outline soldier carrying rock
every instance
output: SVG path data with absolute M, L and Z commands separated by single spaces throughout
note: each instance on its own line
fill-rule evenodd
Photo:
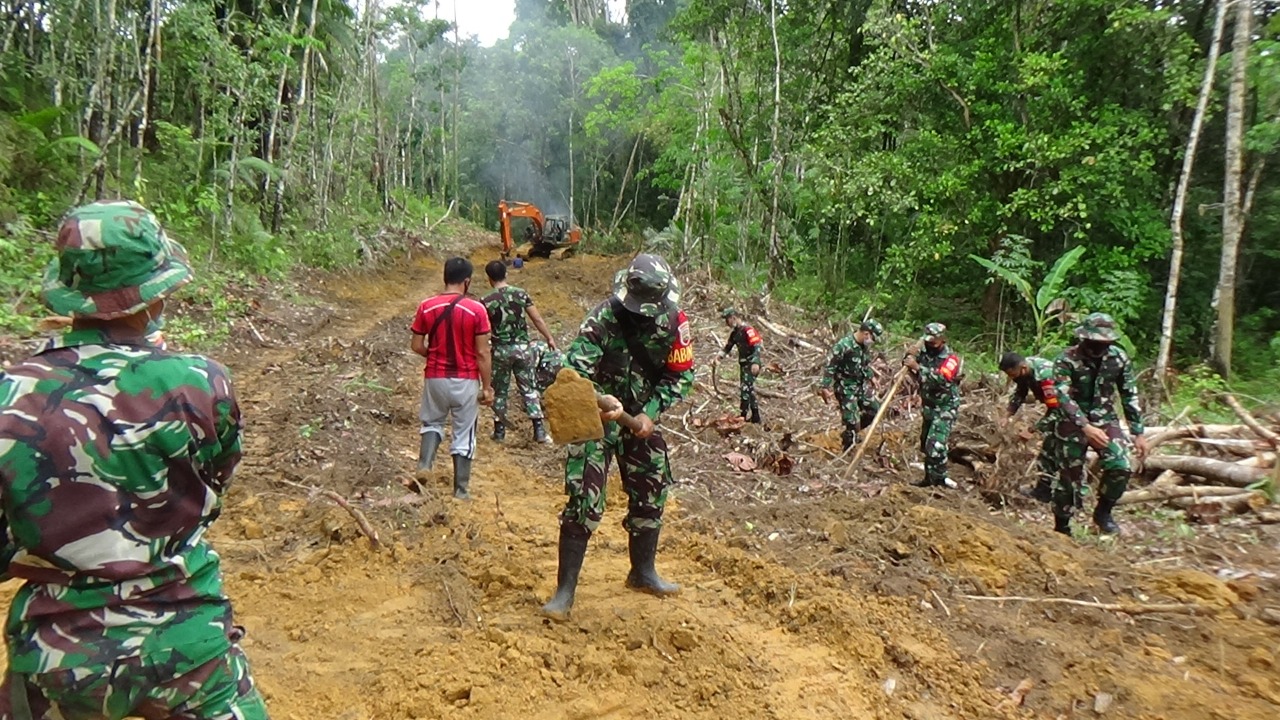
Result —
M 605 484 L 611 462 L 617 460 L 623 487 L 628 496 L 628 512 L 622 524 L 628 533 L 631 570 L 626 579 L 626 587 L 661 596 L 676 594 L 680 586 L 664 581 L 655 571 L 655 560 L 664 507 L 672 480 L 665 439 L 655 423 L 661 414 L 686 396 L 693 386 L 693 352 L 688 321 L 679 306 L 679 284 L 666 262 L 659 255 L 641 254 L 615 277 L 612 296 L 590 311 L 565 355 L 565 366 L 592 380 L 619 410 L 600 415 L 605 422 L 605 438 L 570 446 L 565 466 L 566 504 L 560 515 L 557 585 L 555 595 L 541 610 L 556 620 L 568 617 L 589 539 L 602 520 L 605 504 Z M 623 410 L 640 422 L 641 431 L 624 430 L 615 420 Z

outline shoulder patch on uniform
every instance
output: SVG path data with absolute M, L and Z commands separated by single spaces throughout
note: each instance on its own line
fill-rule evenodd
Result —
M 748 344 L 753 347 L 762 344 L 762 338 L 755 328 L 749 325 L 745 327 L 745 334 Z
M 693 359 L 692 338 L 690 325 L 684 311 L 680 311 L 677 317 L 677 329 L 676 338 L 666 360 L 666 367 L 668 371 L 679 372 L 687 371 L 693 367 Z

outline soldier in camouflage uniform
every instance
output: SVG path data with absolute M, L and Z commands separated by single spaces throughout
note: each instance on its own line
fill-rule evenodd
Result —
M 1120 426 L 1114 401 L 1119 394 L 1138 456 L 1143 458 L 1148 450 L 1133 367 L 1126 353 L 1115 344 L 1119 336 L 1114 320 L 1104 313 L 1092 313 L 1076 329 L 1077 344 L 1063 351 L 1054 363 L 1058 381 L 1069 385 L 1069 395 L 1063 399 L 1061 410 L 1065 418 L 1059 436 L 1063 448 L 1062 471 L 1053 499 L 1056 531 L 1069 534 L 1071 514 L 1083 491 L 1087 448 L 1092 447 L 1098 453 L 1102 477 L 1098 501 L 1092 518 L 1102 534 L 1116 534 L 1120 529 L 1110 514 L 1125 491 L 1132 471 L 1129 453 L 1130 440 Z
M 883 326 L 874 319 L 867 319 L 861 323 L 857 331 L 840 339 L 833 347 L 826 364 L 820 384 L 820 393 L 825 403 L 830 403 L 834 399 L 838 401 L 843 426 L 842 447 L 846 451 L 858 442 L 857 433 L 872 422 L 880 406 L 874 395 L 871 382 L 873 378 L 871 347 L 884 333 Z
M 165 351 L 146 340 L 147 327 L 163 315 L 164 299 L 192 277 L 181 246 L 166 237 L 151 212 L 133 202 L 99 202 L 72 211 L 61 226 L 56 243 L 58 255 L 44 276 L 43 298 L 54 311 L 74 317 L 71 329 L 36 355 L 0 374 L 0 523 L 3 529 L 0 577 L 24 580 L 12 602 L 6 628 L 8 670 L 0 697 L 0 719 L 69 719 L 265 720 L 268 712 L 253 683 L 223 586 L 218 557 L 203 536 L 220 511 L 222 498 L 241 455 L 239 411 L 226 369 L 208 358 Z
M 954 482 L 949 479 L 947 473 L 949 438 L 958 414 L 960 403 L 960 383 L 963 361 L 946 346 L 946 326 L 941 323 L 930 323 L 924 326 L 921 349 L 914 356 L 908 356 L 903 363 L 918 376 L 922 401 L 922 421 L 920 445 L 925 467 L 924 479 L 916 485 L 923 487 L 938 486 L 955 487 Z
M 543 607 L 543 612 L 556 620 L 568 617 L 589 538 L 602 520 L 605 504 L 605 486 L 610 462 L 616 458 L 629 503 L 623 525 L 628 532 L 631 569 L 625 585 L 636 590 L 662 596 L 678 593 L 679 587 L 660 578 L 654 566 L 665 501 L 672 478 L 664 435 L 653 426 L 659 415 L 683 398 L 693 385 L 693 354 L 688 320 L 679 307 L 679 284 L 665 261 L 656 255 L 642 254 L 615 277 L 613 295 L 590 312 L 565 356 L 565 366 L 594 381 L 597 391 L 606 395 L 620 410 L 600 415 L 605 422 L 605 438 L 569 447 L 565 471 L 568 500 L 560 516 L 557 587 L 554 597 Z M 643 426 L 637 433 L 622 427 L 615 421 L 622 410 L 631 415 Z
M 556 343 L 529 294 L 524 290 L 506 283 L 507 267 L 500 259 L 486 264 L 486 274 L 493 291 L 482 300 L 490 319 L 491 326 L 492 374 L 495 397 L 492 407 L 495 415 L 492 439 L 501 443 L 505 438 L 507 419 L 506 412 L 511 378 L 515 377 L 517 387 L 523 399 L 525 412 L 532 422 L 534 441 L 541 443 L 549 441 L 544 425 L 540 394 L 535 376 L 538 360 L 532 348 L 525 319 L 526 314 L 552 351 L 558 351 Z
M 1052 501 L 1053 486 L 1061 471 L 1062 443 L 1058 435 L 1063 418 L 1061 408 L 1069 391 L 1064 381 L 1057 377 L 1053 361 L 1038 357 L 1024 357 L 1016 353 L 1006 353 L 999 362 L 999 368 L 1015 384 L 1006 409 L 1006 414 L 1001 422 L 1002 426 L 1017 413 L 1030 394 L 1047 408 L 1044 415 L 1035 425 L 1043 434 L 1042 446 L 1037 458 L 1038 482 L 1031 491 L 1023 490 L 1023 494 L 1045 503 Z
M 721 352 L 713 359 L 713 364 L 718 364 L 722 358 L 726 357 L 736 348 L 738 354 L 740 369 L 740 415 L 749 422 L 759 424 L 761 421 L 755 389 L 755 381 L 762 368 L 761 348 L 763 340 L 756 330 L 744 321 L 734 308 L 726 308 L 721 315 L 731 330 L 728 340 Z

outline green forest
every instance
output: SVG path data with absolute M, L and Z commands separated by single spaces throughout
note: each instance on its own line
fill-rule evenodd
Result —
M 447 213 L 496 230 L 499 199 L 522 200 L 575 217 L 587 252 L 660 251 L 685 270 L 704 268 L 735 285 L 849 318 L 870 308 L 904 334 L 925 320 L 945 320 L 961 343 L 989 352 L 1061 343 L 1068 314 L 1099 310 L 1117 317 L 1143 365 L 1186 370 L 1206 361 L 1226 377 L 1280 380 L 1280 23 L 1280 1 L 1254 0 L 518 0 L 508 37 L 487 48 L 454 27 L 451 3 L 411 0 L 0 0 L 0 330 L 27 333 L 40 313 L 36 283 L 60 215 L 79 203 L 103 197 L 132 197 L 149 206 L 202 263 L 205 302 L 218 302 L 218 285 L 306 266 L 332 268 L 358 263 L 391 247 L 394 227 L 421 233 Z

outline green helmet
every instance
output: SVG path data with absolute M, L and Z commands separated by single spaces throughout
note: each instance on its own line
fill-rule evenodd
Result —
M 1080 324 L 1075 330 L 1076 339 L 1103 342 L 1114 342 L 1118 340 L 1119 336 L 1115 321 L 1110 315 L 1103 313 L 1092 313 L 1084 318 Z
M 113 319 L 138 313 L 158 298 L 166 297 L 191 279 L 192 275 L 185 251 L 180 244 L 166 236 L 155 216 L 140 204 L 128 200 L 92 203 L 73 210 L 62 222 L 55 244 L 58 255 L 46 268 L 42 290 L 44 302 L 58 314 L 98 319 Z
M 728 307 L 721 311 L 721 319 L 727 319 L 731 317 L 739 315 L 738 311 L 733 307 Z
M 618 272 L 614 280 L 613 295 L 629 311 L 649 317 L 654 317 L 677 309 L 680 292 L 679 282 L 664 259 L 654 254 L 642 254 L 635 257 L 628 268 Z
M 868 318 L 861 323 L 860 329 L 871 333 L 874 338 L 878 340 L 884 335 L 884 329 L 881 323 L 873 319 Z
M 947 327 L 943 323 L 933 322 L 925 325 L 923 329 L 923 333 L 922 340 L 926 342 L 945 337 Z

